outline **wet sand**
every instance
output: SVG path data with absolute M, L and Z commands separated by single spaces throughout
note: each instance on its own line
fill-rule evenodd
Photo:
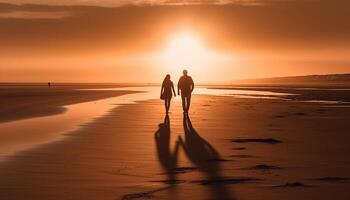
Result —
M 346 102 L 350 102 L 350 94 L 349 90 L 350 86 L 348 85 L 338 85 L 337 87 L 325 86 L 322 87 L 318 86 L 301 86 L 303 85 L 295 86 L 281 86 L 272 85 L 268 86 L 262 86 L 258 87 L 256 86 L 228 87 L 211 87 L 209 88 L 217 89 L 222 88 L 220 89 L 231 90 L 240 89 L 249 90 L 270 92 L 279 93 L 284 93 L 295 94 L 293 95 L 289 95 L 287 98 L 291 100 L 306 101 L 310 101 L 314 100 L 321 101 Z
M 174 99 L 168 121 L 164 123 L 163 103 L 159 100 L 150 100 L 115 108 L 106 115 L 85 125 L 78 130 L 67 133 L 67 137 L 62 140 L 19 153 L 11 157 L 5 162 L 0 162 L 0 194 L 2 199 L 127 199 L 193 199 L 197 200 L 216 199 L 240 199 L 244 200 L 267 199 L 349 199 L 350 178 L 349 138 L 350 108 L 317 103 L 309 103 L 291 100 L 239 98 L 226 96 L 194 95 L 193 102 L 189 118 L 182 115 L 180 98 Z
M 118 91 L 112 90 L 108 91 L 90 90 L 80 90 L 85 88 L 118 87 L 114 85 L 96 85 L 92 86 L 88 85 L 55 85 L 51 87 L 38 85 L 25 85 L 15 86 L 0 85 L 0 103 L 1 107 L 0 112 L 0 122 L 7 122 L 35 117 L 39 117 L 60 114 L 66 111 L 66 110 L 63 106 L 84 102 L 91 101 L 118 96 L 129 93 L 128 91 Z

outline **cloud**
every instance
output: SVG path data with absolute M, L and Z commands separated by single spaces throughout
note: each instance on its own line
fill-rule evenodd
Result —
M 231 5 L 229 4 L 238 5 L 253 5 L 251 6 L 260 5 L 266 5 L 264 4 L 268 1 L 264 0 L 168 0 L 161 2 L 161 4 L 166 5 Z
M 318 50 L 334 52 L 338 55 L 344 49 L 349 49 L 350 42 L 350 30 L 348 21 L 349 15 L 349 7 L 337 3 L 317 4 L 296 2 L 292 3 L 271 4 L 264 6 L 218 5 L 160 6 L 126 6 L 110 8 L 93 6 L 61 6 L 0 4 L 0 21 L 1 25 L 0 38 L 0 52 L 31 52 L 35 50 L 46 53 L 69 53 L 96 52 L 125 54 L 149 51 L 157 51 L 163 48 L 172 34 L 180 31 L 187 30 L 202 38 L 210 48 L 223 49 L 228 51 L 246 53 L 261 52 L 265 54 L 271 53 L 297 52 Z M 179 0 L 166 0 L 169 3 L 184 2 Z M 33 19 L 58 19 L 56 20 L 31 20 Z M 197 0 L 191 0 L 192 3 Z
M 40 5 L 63 6 L 89 6 L 112 7 L 118 7 L 130 5 L 139 6 L 146 6 L 169 5 L 231 5 L 254 6 L 258 6 L 271 4 L 276 3 L 310 3 L 314 4 L 321 3 L 334 3 L 336 2 L 346 4 L 348 3 L 348 0 L 61 0 L 57 1 L 51 0 L 0 0 L 0 5 L 2 3 L 6 3 L 18 5 L 31 4 Z
M 59 75 L 50 70 L 53 79 L 83 81 L 90 80 L 103 81 L 116 79 L 107 77 L 118 75 L 119 71 L 108 71 L 115 68 L 138 67 L 132 74 L 145 74 L 149 66 L 158 64 L 144 59 L 141 55 L 148 55 L 166 49 L 170 39 L 178 32 L 188 31 L 196 37 L 200 38 L 204 46 L 211 50 L 224 52 L 236 58 L 239 66 L 234 73 L 244 76 L 261 75 L 267 76 L 264 71 L 271 72 L 268 76 L 280 75 L 287 72 L 295 73 L 302 68 L 304 72 L 311 73 L 332 70 L 345 71 L 349 69 L 350 34 L 349 11 L 350 2 L 342 3 L 338 0 L 326 3 L 312 4 L 312 0 L 286 1 L 274 3 L 270 0 L 264 1 L 269 3 L 265 6 L 242 6 L 242 4 L 218 5 L 224 1 L 209 1 L 205 3 L 197 1 L 164 0 L 162 6 L 153 5 L 141 6 L 141 1 L 134 1 L 140 6 L 121 6 L 117 7 L 95 6 L 88 6 L 28 5 L 0 4 L 0 52 L 1 58 L 0 69 L 8 73 L 2 76 L 4 80 L 26 80 L 36 73 L 38 77 L 47 78 L 43 69 L 53 68 L 60 72 L 59 67 L 71 70 L 74 72 L 64 71 Z M 83 74 L 89 73 L 89 69 L 83 70 L 87 66 L 96 66 L 107 69 L 109 76 L 100 76 L 107 79 L 98 79 L 93 75 Z M 185 2 L 197 5 L 175 6 L 169 4 L 180 4 Z M 123 81 L 126 76 L 130 82 L 129 77 L 124 74 L 118 76 L 118 81 Z M 133 58 L 131 63 L 124 63 L 124 58 Z M 102 2 L 107 3 L 107 1 L 84 1 L 79 2 Z M 10 74 L 11 69 L 17 69 L 16 73 Z M 41 69 L 35 72 L 31 70 L 36 67 Z M 55 2 L 70 3 L 64 0 Z M 82 69 L 75 72 L 76 66 Z M 259 68 L 259 66 L 270 66 L 265 68 Z M 230 71 L 223 72 L 229 76 Z M 287 71 L 285 65 L 291 67 Z M 17 73 L 25 74 L 19 77 Z M 48 0 L 44 2 L 54 2 Z M 140 72 L 141 67 L 144 71 Z M 122 1 L 126 3 L 131 1 Z
M 46 11 L 23 11 L 17 10 L 19 11 L 12 11 L 0 13 L 0 18 L 6 18 L 25 19 L 60 19 L 71 16 L 72 15 L 70 12 L 62 11 L 44 12 Z

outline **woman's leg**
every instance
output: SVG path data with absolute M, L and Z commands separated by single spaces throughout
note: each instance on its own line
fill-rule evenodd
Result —
M 171 100 L 171 98 L 169 98 L 168 101 L 168 112 L 170 110 Z
M 164 99 L 164 104 L 166 112 L 167 110 L 167 99 Z
M 171 98 L 167 98 L 165 99 L 166 107 L 166 112 L 168 113 L 170 106 L 170 102 Z

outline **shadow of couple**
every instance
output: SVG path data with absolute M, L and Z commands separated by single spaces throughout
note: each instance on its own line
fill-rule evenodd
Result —
M 155 136 L 158 158 L 168 177 L 166 181 L 169 184 L 175 184 L 180 182 L 176 178 L 177 173 L 181 172 L 177 164 L 179 148 L 182 147 L 187 157 L 195 166 L 201 172 L 208 178 L 198 182 L 209 187 L 215 199 L 225 200 L 228 199 L 233 199 L 224 183 L 219 164 L 220 158 L 219 154 L 210 143 L 203 139 L 193 127 L 190 118 L 187 114 L 184 114 L 183 119 L 184 139 L 180 136 L 178 136 L 173 153 L 170 149 L 170 138 L 171 132 L 169 115 L 166 115 L 163 123 L 159 124 L 159 129 L 156 131 Z

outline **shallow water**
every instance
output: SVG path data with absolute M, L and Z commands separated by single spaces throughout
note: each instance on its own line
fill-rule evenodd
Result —
M 123 88 L 92 89 L 95 90 L 117 90 L 138 91 L 142 93 L 129 94 L 100 100 L 81 103 L 65 106 L 67 111 L 61 114 L 51 116 L 39 117 L 3 123 L 0 123 L 0 161 L 17 152 L 31 148 L 35 146 L 52 142 L 64 137 L 64 133 L 76 130 L 82 125 L 92 121 L 92 120 L 105 114 L 111 109 L 124 104 L 131 104 L 140 101 L 155 99 L 159 99 L 159 87 L 127 87 Z M 290 94 L 261 91 L 241 90 L 207 89 L 206 88 L 196 88 L 195 94 L 206 95 L 233 96 L 243 98 L 280 98 Z M 180 101 L 180 98 L 175 98 L 174 101 Z

